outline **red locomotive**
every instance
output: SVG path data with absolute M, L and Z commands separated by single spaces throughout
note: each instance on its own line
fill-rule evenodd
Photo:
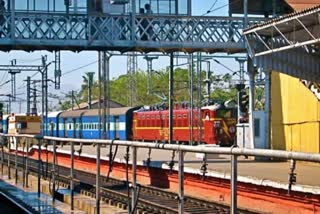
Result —
M 201 107 L 201 119 L 199 124 L 197 117 L 197 108 L 193 112 L 193 141 L 196 142 L 200 140 L 201 143 L 208 144 L 214 144 L 222 146 L 231 146 L 234 142 L 236 131 L 236 123 L 235 110 L 226 108 L 220 105 Z M 133 140 L 148 141 L 158 141 L 167 142 L 169 138 L 169 110 L 145 110 L 141 110 L 135 111 L 133 115 Z M 189 142 L 191 133 L 190 122 L 190 109 L 173 109 L 173 140 L 176 142 L 184 143 Z M 200 127 L 200 132 L 198 128 L 198 127 Z

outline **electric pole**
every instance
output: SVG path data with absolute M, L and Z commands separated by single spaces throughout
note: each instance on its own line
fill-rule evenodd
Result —
M 151 90 L 152 84 L 152 78 L 151 80 L 152 76 L 152 61 L 156 59 L 158 59 L 158 57 L 156 56 L 145 56 L 144 58 L 147 62 L 147 77 L 148 75 L 147 80 L 147 93 L 148 95 L 152 93 L 152 88 Z
M 30 75 L 29 77 L 28 75 L 26 82 L 27 80 L 27 112 L 25 113 L 30 114 L 30 96 L 31 90 L 30 92 L 31 88 L 31 85 L 30 87 L 31 81 Z

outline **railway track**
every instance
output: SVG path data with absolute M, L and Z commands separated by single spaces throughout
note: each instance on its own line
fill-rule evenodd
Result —
M 178 194 L 170 192 L 158 188 L 147 186 L 139 186 L 138 202 L 136 208 L 136 213 L 157 213 L 174 214 L 178 213 L 178 200 L 177 202 Z M 101 200 L 113 205 L 126 209 L 131 202 L 128 199 L 128 184 L 126 181 L 109 178 L 105 176 L 101 176 Z M 225 213 L 230 213 L 230 209 L 228 206 L 205 200 L 185 196 L 184 213 L 188 214 Z M 74 169 L 74 190 L 79 193 L 84 194 L 91 197 L 95 197 L 95 182 L 96 176 L 95 174 Z M 56 180 L 60 183 L 69 188 L 70 188 L 70 169 L 66 167 L 56 165 Z M 38 170 L 38 160 L 28 159 L 29 173 L 37 176 Z M 41 176 L 45 179 L 49 179 L 50 173 L 49 173 L 52 169 L 52 164 L 48 163 L 48 169 L 44 169 L 46 164 L 42 162 Z M 23 157 L 18 156 L 18 166 L 21 170 L 24 165 Z M 248 210 L 238 210 L 238 213 L 256 213 Z M 10 159 L 11 161 L 10 165 L 14 167 L 14 155 L 11 155 Z M 8 155 L 6 153 L 5 158 L 6 164 Z M 44 175 L 49 175 L 48 178 Z

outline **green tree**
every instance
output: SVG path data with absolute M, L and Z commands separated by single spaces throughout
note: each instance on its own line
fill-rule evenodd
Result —
M 136 82 L 137 101 L 136 105 L 152 105 L 161 102 L 167 101 L 169 84 L 169 69 L 164 69 L 166 70 L 154 71 L 151 75 L 151 84 L 150 93 L 148 93 L 147 85 L 148 77 L 147 72 L 141 70 L 137 71 L 134 77 Z M 237 90 L 231 87 L 231 83 L 232 75 L 212 75 L 211 81 L 212 83 L 212 89 L 211 98 L 223 102 L 230 99 L 236 99 Z M 189 71 L 186 69 L 178 68 L 174 70 L 174 98 L 175 102 L 188 102 L 190 98 L 189 91 Z M 125 74 L 110 80 L 111 100 L 115 101 L 124 105 L 128 106 L 129 97 L 128 84 L 129 76 Z M 84 81 L 80 91 L 77 95 L 80 99 L 81 102 L 88 100 L 88 96 L 89 76 L 84 76 Z M 199 89 L 197 85 L 198 78 L 205 79 L 206 74 L 203 70 L 199 78 L 194 72 L 194 85 L 193 90 L 195 101 L 196 103 L 197 93 Z M 92 95 L 93 99 L 97 99 L 99 90 L 98 87 L 98 81 L 92 82 Z M 62 103 L 60 108 L 65 108 L 69 107 L 71 103 L 69 101 L 66 103 Z M 205 88 L 203 84 L 201 94 L 205 93 Z
M 81 101 L 87 100 L 89 109 L 91 109 L 92 97 L 92 89 L 94 81 L 94 72 L 86 72 L 84 76 L 82 76 L 83 78 L 83 82 L 81 86 L 80 97 L 81 97 Z

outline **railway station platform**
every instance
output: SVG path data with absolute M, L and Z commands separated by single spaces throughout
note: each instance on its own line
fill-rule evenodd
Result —
M 243 182 L 267 186 L 277 187 L 283 189 L 288 189 L 288 174 L 290 170 L 290 162 L 277 160 L 255 160 L 241 156 L 238 160 L 238 180 Z M 315 163 L 297 162 L 295 172 L 297 176 L 297 181 L 293 188 L 298 191 L 320 194 L 320 181 L 314 177 L 320 177 L 320 165 Z M 207 171 L 206 176 L 226 179 L 230 179 L 230 173 L 231 169 L 230 156 L 226 155 L 212 155 L 207 157 Z M 169 163 L 171 162 L 173 153 L 169 151 L 152 149 L 150 156 L 151 160 L 149 166 L 157 168 L 170 169 Z M 201 166 L 203 165 L 202 154 L 186 153 L 184 160 L 185 172 L 187 172 L 202 175 Z M 143 166 L 147 166 L 149 149 L 140 148 L 138 151 L 138 165 Z M 96 155 L 96 149 L 92 146 L 83 146 L 81 156 L 94 158 Z M 126 147 L 119 147 L 114 161 L 120 163 L 125 163 Z M 106 148 L 101 148 L 101 159 L 108 160 L 110 148 L 108 145 Z M 178 154 L 174 154 L 174 164 L 173 169 L 177 169 L 178 165 Z M 70 151 L 70 146 L 64 146 L 56 151 L 66 152 Z M 79 149 L 79 146 L 75 146 L 75 150 Z M 113 154 L 115 150 L 113 147 Z
M 259 161 L 239 156 L 238 159 L 237 194 L 238 202 L 238 208 L 244 210 L 248 209 L 252 212 L 285 213 L 320 213 L 320 186 L 319 182 L 316 178 L 320 176 L 319 164 L 300 162 L 296 163 L 297 182 L 293 184 L 289 193 L 288 176 L 290 169 L 290 163 L 282 161 Z M 188 197 L 192 197 L 221 204 L 227 206 L 231 204 L 231 189 L 230 185 L 231 173 L 231 163 L 229 155 L 207 156 L 207 170 L 205 175 L 201 169 L 204 163 L 200 154 L 188 152 L 184 157 L 184 194 Z M 149 149 L 139 148 L 137 151 L 137 157 L 136 180 L 140 185 L 163 189 L 176 194 L 179 192 L 179 177 L 178 154 L 174 154 L 168 150 L 152 149 L 150 154 Z M 89 173 L 95 174 L 97 169 L 96 153 L 97 149 L 94 145 L 86 146 L 74 145 L 74 158 L 72 162 L 71 157 L 71 146 L 67 144 L 62 145 L 58 143 L 56 150 L 56 162 L 58 166 L 71 168 L 71 161 L 74 165 L 74 169 Z M 100 154 L 101 159 L 99 167 L 101 175 L 105 180 L 109 174 L 111 178 L 126 182 L 126 176 L 130 183 L 133 179 L 132 168 L 132 150 L 127 154 L 127 146 L 119 146 L 111 168 L 109 156 L 110 152 L 110 145 L 101 147 Z M 41 151 L 40 156 L 44 167 L 46 161 L 53 164 L 53 146 L 46 147 L 42 146 L 40 151 L 36 145 L 28 149 L 28 158 L 38 160 L 38 152 Z M 20 155 L 25 154 L 21 148 L 18 148 Z M 129 155 L 129 161 L 127 166 L 125 156 Z M 112 145 L 112 153 L 115 153 L 116 146 Z M 174 165 L 169 163 L 173 161 Z
M 23 188 L 21 183 L 15 184 L 15 179 L 8 179 L 8 176 L 0 176 L 0 193 L 3 195 L 17 206 L 21 212 L 17 210 L 13 213 L 36 213 L 59 214 L 66 213 L 70 212 L 70 206 L 64 203 L 58 201 L 52 202 L 51 196 L 42 193 L 38 199 L 38 192 L 34 191 L 32 187 L 27 188 Z M 71 213 L 76 214 L 84 214 L 84 212 L 77 210 L 75 210 Z
M 29 183 L 28 187 L 24 187 L 22 181 L 22 176 L 21 172 L 18 172 L 18 181 L 16 185 L 15 180 L 15 174 L 13 173 L 9 179 L 8 174 L 8 169 L 5 165 L 4 173 L 2 176 L 0 173 L 0 195 L 5 197 L 12 201 L 14 205 L 19 206 L 19 211 L 17 210 L 13 213 L 35 213 L 58 214 L 62 213 L 83 214 L 91 214 L 95 213 L 95 200 L 89 197 L 82 194 L 76 194 L 74 197 L 75 201 L 73 210 L 71 207 L 70 190 L 60 185 L 57 190 L 58 199 L 53 202 L 53 200 L 49 190 L 50 186 L 49 181 L 42 179 L 41 183 L 41 192 L 40 197 L 38 197 L 37 186 L 37 178 L 29 175 L 28 183 Z M 107 204 L 105 202 L 101 202 L 100 212 L 104 214 L 121 214 L 125 213 L 124 210 L 118 207 Z

